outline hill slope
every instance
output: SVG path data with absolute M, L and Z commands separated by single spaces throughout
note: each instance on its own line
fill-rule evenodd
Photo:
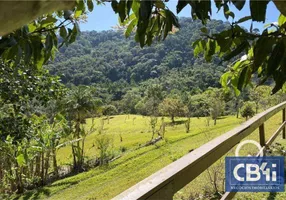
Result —
M 195 90 L 199 89 L 204 90 L 210 86 L 215 87 L 219 86 L 218 80 L 225 67 L 218 64 L 219 60 L 215 59 L 210 63 L 206 63 L 203 58 L 196 58 L 193 56 L 192 43 L 201 36 L 201 23 L 188 18 L 181 18 L 180 21 L 182 28 L 174 34 L 169 36 L 165 41 L 154 44 L 150 47 L 146 47 L 141 49 L 132 36 L 126 40 L 122 32 L 118 31 L 108 31 L 98 32 L 94 31 L 82 33 L 75 43 L 67 47 L 62 47 L 56 58 L 55 62 L 48 65 L 47 67 L 52 74 L 56 74 L 61 76 L 63 83 L 68 84 L 81 85 L 99 85 L 102 87 L 110 87 L 110 85 L 119 85 L 123 88 L 154 79 L 154 81 L 158 80 L 163 84 L 164 88 L 184 90 Z M 220 31 L 226 28 L 228 24 L 221 21 L 214 20 L 208 24 L 210 31 L 215 32 Z

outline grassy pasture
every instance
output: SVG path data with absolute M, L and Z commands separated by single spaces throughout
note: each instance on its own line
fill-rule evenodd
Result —
M 223 117 L 217 121 L 217 125 L 213 126 L 213 121 L 211 121 L 210 126 L 206 126 L 206 118 L 192 118 L 190 133 L 185 133 L 184 118 L 180 118 L 176 119 L 178 125 L 166 127 L 166 140 L 161 141 L 154 145 L 138 149 L 139 145 L 144 144 L 151 139 L 151 129 L 149 123 L 149 118 L 136 115 L 119 115 L 111 118 L 108 123 L 105 119 L 104 124 L 103 134 L 107 134 L 113 140 L 113 150 L 116 155 L 123 154 L 120 158 L 103 167 L 98 167 L 83 173 L 57 181 L 52 184 L 36 190 L 29 191 L 19 197 L 15 197 L 15 199 L 42 199 L 46 198 L 51 199 L 109 199 L 113 197 L 162 168 L 186 154 L 191 150 L 228 131 L 242 123 L 245 119 L 238 119 L 233 116 L 229 116 Z M 206 171 L 177 193 L 173 198 L 180 199 L 199 198 L 199 196 L 204 190 L 213 187 L 211 186 L 208 172 Z M 86 151 L 85 153 L 88 159 L 95 158 L 98 154 L 98 149 L 94 146 L 95 140 L 99 133 L 95 132 L 87 137 L 85 147 Z M 281 112 L 269 120 L 265 125 L 267 139 L 273 134 L 281 120 Z M 71 152 L 70 147 L 66 147 L 58 151 L 58 160 L 59 164 L 68 164 L 72 161 L 70 156 Z M 236 196 L 237 199 L 266 199 L 274 195 L 266 193 L 257 193 L 253 194 L 247 193 L 241 193 Z M 253 146 L 245 146 L 240 154 L 245 155 L 257 151 Z M 219 165 L 221 169 L 221 173 L 224 173 L 224 158 L 213 166 Z M 258 140 L 258 132 L 257 130 L 246 139 Z M 275 194 L 277 199 L 285 199 L 285 193 Z M 100 126 L 102 119 L 96 119 L 96 126 Z M 87 127 L 91 125 L 91 120 L 87 120 Z M 228 155 L 234 155 L 234 150 L 231 150 Z M 123 147 L 127 150 L 123 153 L 120 151 Z M 171 122 L 166 117 L 165 122 Z M 281 142 L 286 145 L 286 141 Z M 123 138 L 121 143 L 120 136 Z M 160 118 L 157 123 L 160 124 Z

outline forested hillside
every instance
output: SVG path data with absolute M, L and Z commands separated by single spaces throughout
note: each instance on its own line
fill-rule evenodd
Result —
M 57 56 L 54 63 L 52 63 L 47 66 L 51 73 L 60 75 L 62 82 L 66 84 L 82 85 L 100 85 L 100 88 L 108 88 L 109 92 L 113 94 L 112 99 L 119 100 L 129 86 L 134 86 L 147 80 L 153 83 L 159 81 L 165 91 L 170 91 L 173 89 L 177 89 L 181 91 L 191 91 L 204 90 L 211 86 L 218 87 L 219 83 L 218 81 L 225 67 L 219 63 L 219 59 L 215 59 L 210 63 L 206 63 L 203 58 L 196 58 L 193 54 L 192 43 L 200 37 L 202 25 L 199 21 L 194 21 L 189 18 L 180 18 L 181 29 L 168 37 L 164 42 L 159 42 L 149 47 L 140 48 L 133 38 L 125 39 L 123 32 L 114 30 L 99 32 L 94 31 L 88 32 L 83 32 L 76 42 L 67 47 L 63 46 Z M 212 32 L 217 32 L 227 28 L 228 24 L 224 22 L 213 20 L 208 25 L 208 29 Z M 121 91 L 120 94 L 113 90 Z

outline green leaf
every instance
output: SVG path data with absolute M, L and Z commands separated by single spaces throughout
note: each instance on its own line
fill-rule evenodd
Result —
M 92 12 L 94 8 L 94 4 L 93 4 L 92 0 L 87 0 L 87 4 L 89 12 Z
M 77 21 L 76 23 L 75 21 L 74 26 L 70 35 L 69 44 L 73 43 L 76 39 L 76 38 L 80 31 Z
M 220 47 L 220 51 L 223 52 L 227 52 L 230 48 L 232 44 L 232 40 L 233 41 L 231 37 L 230 37 L 232 33 L 230 32 L 232 31 L 228 30 L 222 32 L 217 35 L 216 34 L 216 39 L 218 44 Z
M 239 70 L 239 68 L 243 65 L 245 61 L 238 61 L 233 65 L 232 70 L 233 71 L 234 70 L 235 71 Z
M 132 31 L 136 25 L 137 23 L 137 19 L 133 19 L 133 20 L 129 22 L 131 23 L 129 23 L 125 32 L 125 37 L 129 37 L 132 32 Z
M 239 96 L 240 94 L 240 89 L 239 91 L 237 87 L 238 81 L 238 77 L 237 76 L 233 76 L 231 80 L 231 85 L 232 85 L 236 96 Z
M 157 8 L 164 9 L 165 7 L 164 1 L 163 3 L 161 0 L 157 0 L 155 1 L 155 5 Z
M 19 166 L 23 166 L 25 163 L 25 159 L 23 154 L 19 154 L 16 158 L 17 162 Z
M 85 8 L 85 4 L 83 0 L 79 0 L 81 1 L 77 1 L 76 9 L 74 14 L 74 18 L 78 18 L 83 12 L 84 14 Z
M 237 21 L 236 24 L 242 23 L 251 19 L 253 18 L 250 16 L 246 16 L 242 18 Z
M 132 8 L 133 0 L 127 0 L 127 6 L 126 4 L 127 9 L 126 12 L 128 16 L 129 16 L 131 8 Z
M 139 15 L 140 3 L 139 1 L 133 1 L 132 6 L 132 10 L 136 17 L 137 18 L 139 19 Z
M 180 28 L 179 20 L 178 19 L 174 14 L 174 13 L 169 10 L 168 10 L 172 19 L 172 23 L 175 27 Z
M 223 88 L 227 88 L 228 86 L 228 82 L 230 75 L 231 77 L 231 72 L 229 71 L 225 73 L 221 76 L 220 81 L 221 84 Z
M 28 28 L 30 32 L 31 32 L 35 31 L 37 27 L 36 26 L 33 21 L 32 23 L 28 24 Z
M 283 57 L 285 51 L 285 47 L 283 41 L 279 41 L 274 48 L 270 57 L 269 58 L 267 68 L 267 75 L 269 76 L 273 74 L 276 70 L 280 64 L 281 61 Z
M 247 80 L 246 81 L 247 75 L 248 67 L 244 67 L 241 72 L 239 76 L 237 85 L 237 89 L 241 91 L 244 85 L 246 84 Z
M 181 11 L 188 3 L 186 0 L 179 0 L 177 5 L 176 8 L 177 13 L 179 14 Z
M 234 13 L 231 11 L 229 9 L 228 5 L 225 4 L 224 7 L 224 14 L 227 19 L 229 18 L 230 15 L 233 19 L 235 17 Z
M 83 12 L 82 10 L 76 10 L 74 16 L 74 18 L 78 18 Z
M 246 40 L 244 41 L 231 52 L 230 52 L 228 55 L 224 56 L 223 60 L 225 61 L 229 60 L 234 57 L 240 54 L 242 51 L 247 49 L 249 45 L 247 41 Z
M 118 11 L 121 22 L 125 22 L 124 21 L 126 17 L 126 1 L 124 0 L 120 0 L 119 5 L 118 3 L 117 11 Z
M 226 19 L 228 19 L 230 15 L 233 19 L 235 17 L 233 12 L 229 10 L 229 6 L 226 4 L 225 3 L 223 9 L 224 7 L 224 15 Z
M 22 50 L 20 46 L 18 44 L 17 48 L 17 52 L 15 61 L 14 66 L 17 66 L 19 64 L 22 57 Z
M 49 33 L 46 37 L 45 46 L 47 52 L 50 52 L 53 47 L 53 40 L 51 35 Z
M 215 52 L 217 43 L 216 42 L 215 40 L 209 40 L 206 45 L 205 58 L 207 62 L 210 62 L 212 57 Z
M 198 40 L 194 42 L 192 46 L 193 46 L 194 50 L 194 56 L 196 57 L 201 53 L 204 51 L 206 44 L 207 43 L 203 40 Z
M 46 19 L 41 22 L 41 27 L 44 28 L 42 27 L 47 27 L 47 26 L 55 24 L 57 22 L 57 18 L 56 20 L 53 16 L 49 15 Z M 29 29 L 30 31 L 30 26 Z
M 286 17 L 282 14 L 281 13 L 278 19 L 278 25 L 281 26 L 286 23 Z
M 111 4 L 112 8 L 116 14 L 117 12 L 118 14 L 118 2 L 116 1 L 112 1 Z
M 60 29 L 60 36 L 64 39 L 66 39 L 67 35 L 67 31 L 65 27 L 63 25 Z
M 214 0 L 215 2 L 215 4 L 218 9 L 218 12 L 223 4 L 222 0 Z
M 145 44 L 145 36 L 146 30 L 148 27 L 149 20 L 148 22 L 148 20 L 144 20 L 146 21 L 139 22 L 137 26 L 137 30 L 135 38 L 138 42 L 139 41 L 141 47 L 143 47 Z
M 264 22 L 265 22 L 265 18 L 266 14 L 267 4 L 270 2 L 267 0 L 263 1 L 257 0 L 250 0 L 250 8 L 251 16 L 253 20 L 253 21 Z
M 14 45 L 16 46 L 11 47 L 8 52 L 6 59 L 9 60 L 13 60 L 15 56 L 17 53 L 18 49 L 18 45 Z
M 38 68 L 36 69 L 41 70 L 42 68 L 42 66 L 45 60 L 43 44 L 42 45 L 41 39 L 37 37 L 33 37 L 32 39 L 31 37 L 31 43 L 34 63 L 34 65 Z
M 280 90 L 283 86 L 285 83 L 285 79 L 286 81 L 284 74 L 279 72 L 276 72 L 273 76 L 275 82 L 275 86 L 272 90 L 272 94 L 274 94 Z M 284 65 L 285 63 L 285 58 L 284 60 Z
M 258 40 L 254 46 L 253 53 L 254 53 L 253 71 L 256 71 L 267 58 L 268 54 L 272 51 L 272 47 L 275 42 L 275 40 L 271 37 L 262 37 L 258 39 Z M 268 48 L 265 48 L 266 47 Z
M 210 19 L 209 13 L 210 15 L 211 13 L 211 1 L 209 0 L 206 0 L 202 1 L 190 1 L 190 5 L 192 6 L 192 16 L 195 20 L 196 18 L 196 17 L 201 20 L 203 24 L 206 24 L 208 19 Z
M 170 31 L 172 31 L 174 19 L 173 18 L 172 12 L 168 10 L 165 10 L 166 19 L 165 20 L 165 24 L 164 31 L 163 40 L 165 39 Z
M 150 1 L 140 1 L 140 7 L 139 12 L 140 16 L 140 20 L 145 20 L 149 19 L 150 15 L 151 15 L 152 7 L 152 2 Z
M 29 41 L 25 42 L 24 47 L 24 52 L 25 54 L 24 61 L 27 65 L 28 64 L 31 58 L 32 54 L 32 50 L 29 42 L 27 42 Z
M 244 7 L 245 3 L 245 0 L 233 0 L 231 1 L 238 10 L 240 10 Z

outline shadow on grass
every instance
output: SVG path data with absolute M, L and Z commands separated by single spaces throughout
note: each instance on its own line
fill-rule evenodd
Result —
M 270 192 L 268 198 L 267 196 L 267 200 L 274 200 L 276 197 L 277 193 L 275 192 Z
M 63 188 L 65 189 L 71 186 L 79 183 L 79 181 L 65 181 L 57 183 L 56 183 L 52 185 L 48 185 L 44 187 L 32 190 L 27 191 L 21 195 L 12 198 L 10 199 L 16 200 L 20 199 L 20 198 L 24 200 L 35 199 L 42 199 L 44 197 L 49 197 L 51 193 L 51 188 L 55 187 L 59 187 L 64 186 Z
M 11 199 L 16 200 L 18 200 L 21 196 L 21 199 L 25 200 L 34 199 L 39 199 L 42 194 L 46 196 L 49 196 L 50 194 L 50 193 L 49 189 L 43 188 L 38 188 L 40 189 L 28 191 L 26 192 L 20 196 L 18 196 Z
M 217 117 L 217 120 L 224 119 L 225 119 L 229 116 L 221 116 Z
M 178 120 L 173 123 L 174 122 L 166 122 L 167 127 L 168 126 L 171 126 L 183 124 L 187 121 L 185 120 Z

